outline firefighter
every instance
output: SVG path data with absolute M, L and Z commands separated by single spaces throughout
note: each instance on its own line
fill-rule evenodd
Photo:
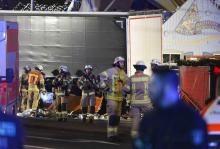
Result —
M 175 71 L 171 70 L 155 70 L 149 82 L 149 96 L 153 103 L 156 108 L 156 110 L 146 113 L 140 124 L 138 133 L 138 137 L 134 141 L 134 149 L 145 149 L 147 148 L 158 149 L 164 148 L 163 149 L 208 149 L 207 142 L 207 132 L 206 125 L 205 121 L 201 118 L 200 114 L 183 103 L 180 99 L 178 88 L 179 84 L 179 79 Z
M 82 108 L 83 122 L 86 122 L 87 114 L 89 118 L 89 122 L 92 123 L 94 118 L 95 111 L 96 99 L 95 92 L 98 87 L 97 86 L 97 80 L 96 76 L 92 73 L 93 67 L 90 65 L 86 65 L 84 68 L 85 73 L 84 74 L 82 77 L 80 77 L 77 83 L 78 87 L 82 90 L 82 94 L 81 103 Z M 90 111 L 88 115 L 87 113 L 88 107 L 89 106 Z
M 56 111 L 57 119 L 59 121 L 66 121 L 67 119 L 67 107 L 68 99 L 65 97 L 69 96 L 70 75 L 69 71 L 67 66 L 60 66 L 59 69 L 59 73 L 55 78 L 52 83 L 53 87 L 53 91 L 55 95 L 56 101 L 56 105 L 57 107 Z
M 40 97 L 40 94 L 41 92 L 45 92 L 44 78 L 42 74 L 43 70 L 43 66 L 41 65 L 37 65 L 34 70 L 30 71 L 28 75 L 28 98 L 27 109 L 32 109 L 34 116 L 36 116 L 37 112 L 38 105 Z
M 153 73 L 155 69 L 156 70 L 161 64 L 161 62 L 157 59 L 152 59 L 151 64 L 151 70 Z
M 116 57 L 114 61 L 113 68 L 111 68 L 105 71 L 100 74 L 100 86 L 106 90 L 107 107 L 108 119 L 107 136 L 109 140 L 113 142 L 120 141 L 118 137 L 118 127 L 120 122 L 120 118 L 121 114 L 123 97 L 122 93 L 122 89 L 125 84 L 126 80 L 127 80 L 127 76 L 124 70 L 125 66 L 125 59 L 122 57 Z
M 31 67 L 27 65 L 23 68 L 24 70 L 24 72 L 21 77 L 20 82 L 20 89 L 19 87 L 20 92 L 21 102 L 21 106 L 20 108 L 21 112 L 25 111 L 27 109 L 28 93 L 28 75 L 31 70 Z
M 132 118 L 132 126 L 131 135 L 134 139 L 137 135 L 138 127 L 140 121 L 141 115 L 142 114 L 146 112 L 151 110 L 153 107 L 151 102 L 148 96 L 148 82 L 150 78 L 148 75 L 144 74 L 144 70 L 147 68 L 143 61 L 136 61 L 138 62 L 134 65 L 133 65 L 136 70 L 135 74 L 129 78 L 124 88 L 123 89 L 124 92 L 130 94 L 130 115 Z

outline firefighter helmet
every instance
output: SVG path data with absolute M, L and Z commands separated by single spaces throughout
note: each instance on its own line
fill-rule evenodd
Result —
M 43 71 L 43 69 L 44 69 L 42 65 L 37 65 L 36 67 L 38 70 Z
M 157 59 L 152 59 L 151 64 L 154 65 L 161 65 L 161 62 Z
M 31 71 L 31 67 L 28 65 L 26 65 L 26 67 L 25 65 L 23 69 L 28 72 Z
M 91 69 L 92 71 L 93 67 L 90 65 L 85 65 L 84 69 L 86 70 L 87 69 Z
M 63 65 L 62 64 L 59 68 L 60 71 L 64 72 L 68 72 L 69 71 L 67 66 Z
M 124 63 L 125 59 L 123 57 L 119 56 L 120 57 L 116 57 L 114 61 L 114 64 L 119 63 L 117 62 L 123 61 Z
M 137 61 L 136 64 L 133 65 L 135 69 L 140 67 L 144 69 L 148 68 L 147 67 L 144 62 L 145 61 Z

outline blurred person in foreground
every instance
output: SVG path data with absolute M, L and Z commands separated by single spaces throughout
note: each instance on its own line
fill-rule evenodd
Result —
M 157 69 L 159 70 L 155 70 L 150 80 L 148 89 L 150 98 L 156 107 L 156 110 L 146 113 L 139 126 L 138 137 L 134 140 L 133 144 L 135 149 L 207 149 L 207 131 L 205 122 L 197 112 L 189 107 L 183 103 L 180 99 L 178 88 L 179 84 L 179 79 L 175 72 L 171 70 L 161 70 Z
M 0 149 L 23 149 L 24 138 L 23 133 L 22 127 L 20 122 L 16 117 L 5 114 L 0 111 Z

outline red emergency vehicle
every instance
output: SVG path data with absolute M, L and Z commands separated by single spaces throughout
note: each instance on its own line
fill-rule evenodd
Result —
M 15 113 L 17 108 L 17 104 L 19 97 L 19 59 L 18 30 L 18 24 L 14 22 L 9 22 L 1 20 L 0 21 L 0 107 L 3 112 L 11 113 Z
M 199 111 L 200 111 L 202 115 L 206 121 L 208 126 L 208 131 L 210 135 L 219 135 L 220 137 L 220 56 L 208 56 L 210 57 L 204 56 L 206 57 L 200 56 L 192 56 L 185 59 L 189 61 L 187 61 L 179 67 L 180 81 L 180 87 L 181 91 L 182 99 L 189 104 Z

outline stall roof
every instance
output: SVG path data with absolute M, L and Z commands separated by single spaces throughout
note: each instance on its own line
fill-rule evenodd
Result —
M 127 16 L 130 14 L 127 12 L 63 12 L 47 11 L 16 11 L 4 10 L 0 10 L 0 15 L 3 16 L 63 16 L 67 17 L 71 16 L 78 17 L 83 17 L 106 16 Z

